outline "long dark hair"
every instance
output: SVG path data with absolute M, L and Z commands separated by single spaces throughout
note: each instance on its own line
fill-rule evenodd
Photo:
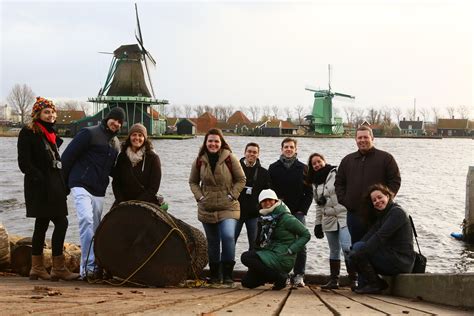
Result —
M 209 129 L 205 136 L 204 140 L 199 152 L 198 156 L 202 156 L 203 154 L 207 152 L 207 148 L 206 143 L 209 136 L 210 135 L 215 135 L 219 136 L 221 143 L 221 149 L 226 149 L 232 152 L 231 148 L 225 140 L 223 134 L 221 130 L 217 128 L 213 128 Z
M 145 138 L 144 143 L 141 147 L 145 146 L 145 149 L 146 153 L 147 153 L 153 150 L 153 146 L 149 139 L 147 138 Z M 121 152 L 125 152 L 128 147 L 131 147 L 131 143 L 130 136 L 128 136 L 126 140 L 122 143 L 121 148 Z
M 326 161 L 325 157 L 321 154 L 317 153 L 314 153 L 309 156 L 307 166 L 308 166 L 308 170 L 305 177 L 305 181 L 304 179 L 306 185 L 311 186 L 313 182 L 316 171 L 315 172 L 313 168 L 311 162 L 314 157 L 320 157 L 325 163 Z

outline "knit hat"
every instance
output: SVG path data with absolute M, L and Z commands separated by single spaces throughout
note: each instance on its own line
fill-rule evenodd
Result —
M 42 111 L 45 108 L 50 108 L 56 111 L 56 108 L 52 101 L 38 96 L 37 98 L 36 96 L 36 101 L 33 106 L 32 108 L 31 117 L 34 117 L 37 113 Z
M 120 107 L 113 107 L 107 115 L 104 120 L 106 123 L 109 119 L 113 119 L 117 120 L 122 124 L 125 118 L 125 111 Z
M 258 197 L 259 203 L 260 203 L 266 199 L 269 199 L 278 200 L 278 198 L 276 194 L 273 190 L 269 189 L 265 189 L 267 190 L 262 190 Z
M 128 137 L 134 133 L 137 132 L 142 134 L 142 136 L 143 134 L 146 140 L 147 136 L 147 130 L 144 125 L 140 124 L 141 123 L 137 123 L 133 125 L 132 125 L 130 129 L 129 130 Z

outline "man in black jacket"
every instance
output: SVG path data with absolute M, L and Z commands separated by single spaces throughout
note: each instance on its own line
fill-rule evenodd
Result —
M 280 159 L 270 165 L 269 172 L 273 189 L 276 193 L 279 199 L 283 200 L 290 210 L 292 214 L 304 224 L 306 215 L 311 204 L 313 196 L 312 187 L 305 185 L 304 178 L 308 167 L 297 159 L 297 143 L 296 139 L 290 138 L 285 138 L 281 144 L 281 154 Z M 293 271 L 293 283 L 295 286 L 304 287 L 304 277 L 306 262 L 306 248 L 304 248 L 297 256 Z
M 257 237 L 257 220 L 260 214 L 259 213 L 258 196 L 262 190 L 270 188 L 270 177 L 268 171 L 260 165 L 259 157 L 260 149 L 259 144 L 251 142 L 247 144 L 245 148 L 244 157 L 240 159 L 240 163 L 244 171 L 246 178 L 246 184 L 239 197 L 240 209 L 240 218 L 237 224 L 235 234 L 236 243 L 244 223 L 246 227 L 249 246 L 249 250 L 253 250 L 255 246 L 255 241 Z

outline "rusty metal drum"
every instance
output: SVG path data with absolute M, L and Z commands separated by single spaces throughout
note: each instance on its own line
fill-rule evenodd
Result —
M 115 206 L 105 215 L 96 232 L 94 240 L 94 251 L 97 263 L 114 276 L 141 284 L 161 287 L 176 285 L 189 278 L 193 279 L 200 274 L 208 262 L 206 238 L 202 232 L 196 228 L 191 226 L 160 209 L 158 205 L 139 201 L 127 201 Z

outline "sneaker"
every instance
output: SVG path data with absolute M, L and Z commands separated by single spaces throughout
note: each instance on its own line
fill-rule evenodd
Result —
M 298 287 L 305 287 L 304 279 L 304 275 L 300 274 L 298 274 L 294 276 L 293 281 L 293 286 Z

